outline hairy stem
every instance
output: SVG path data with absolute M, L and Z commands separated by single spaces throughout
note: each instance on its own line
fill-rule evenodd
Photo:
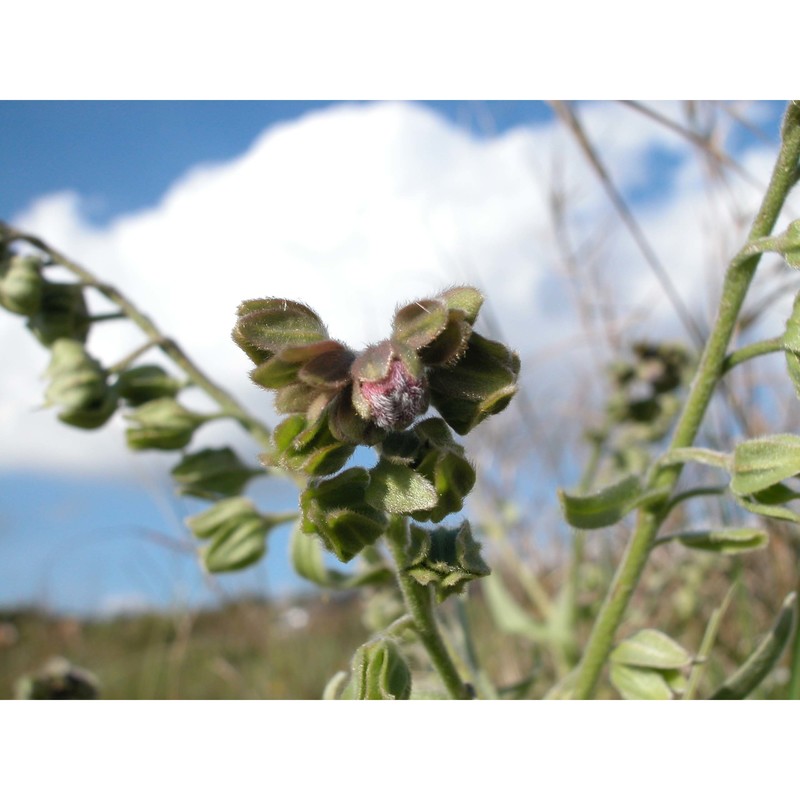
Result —
M 631 597 L 640 579 L 664 516 L 664 503 L 641 509 L 635 528 L 606 596 L 580 662 L 573 694 L 576 699 L 590 698 L 593 694 L 602 669 L 613 646 L 616 633 Z M 735 258 L 727 271 L 716 319 L 670 445 L 670 449 L 690 447 L 695 439 L 715 389 L 722 375 L 726 355 L 742 305 L 760 259 L 760 251 L 750 255 Z M 783 125 L 781 149 L 760 209 L 750 231 L 745 251 L 757 239 L 769 235 L 792 186 L 800 155 L 800 105 L 796 101 L 789 104 Z M 672 492 L 684 465 L 678 463 L 663 467 L 654 474 L 650 487 Z
M 407 535 L 407 520 L 402 517 L 392 517 L 386 538 L 397 566 L 397 578 L 407 611 L 413 617 L 416 632 L 450 696 L 455 699 L 471 699 L 473 693 L 471 689 L 462 679 L 446 647 L 435 618 L 431 588 L 417 583 L 403 568 L 406 559 L 405 550 Z
M 178 343 L 162 334 L 155 324 L 116 287 L 103 283 L 82 266 L 68 258 L 39 238 L 17 230 L 0 221 L 0 236 L 7 241 L 25 241 L 48 255 L 52 261 L 73 273 L 83 285 L 93 288 L 119 307 L 123 314 L 141 329 L 153 345 L 158 347 L 189 377 L 193 384 L 204 390 L 219 406 L 224 415 L 237 421 L 262 446 L 271 449 L 270 429 L 253 417 L 227 392 L 208 377 L 188 356 Z

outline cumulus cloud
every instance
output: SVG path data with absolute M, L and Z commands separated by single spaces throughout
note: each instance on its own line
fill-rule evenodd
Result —
M 336 105 L 265 131 L 242 156 L 224 163 L 199 165 L 177 180 L 154 207 L 118 217 L 100 228 L 88 223 L 80 196 L 69 192 L 41 197 L 12 222 L 40 236 L 121 289 L 252 410 L 271 416 L 268 397 L 247 382 L 248 361 L 229 340 L 237 304 L 245 298 L 271 296 L 301 299 L 319 312 L 332 334 L 356 347 L 385 336 L 396 303 L 435 293 L 448 284 L 470 282 L 484 290 L 490 299 L 486 317 L 526 360 L 541 362 L 541 354 L 580 335 L 572 285 L 562 262 L 552 226 L 552 189 L 558 185 L 567 199 L 567 228 L 583 269 L 592 264 L 595 277 L 622 323 L 633 313 L 646 330 L 674 329 L 674 310 L 624 230 L 614 220 L 605 195 L 571 139 L 555 123 L 515 129 L 491 138 L 476 138 L 419 105 L 392 103 L 363 106 Z M 713 254 L 707 247 L 709 191 L 702 164 L 692 157 L 691 146 L 671 132 L 622 107 L 600 104 L 583 109 L 583 120 L 623 191 L 634 193 L 647 183 L 654 160 L 670 158 L 672 178 L 640 208 L 640 221 L 687 304 L 700 314 L 709 277 L 722 274 L 725 243 Z M 0 314 L 0 336 L 5 344 L 0 386 L 0 466 L 99 471 L 117 468 L 128 457 L 120 437 L 122 422 L 90 435 L 58 425 L 51 410 L 37 410 L 48 355 L 20 329 L 20 319 Z M 118 359 L 141 341 L 139 333 L 116 321 L 91 334 L 90 349 L 105 362 Z M 752 210 L 759 191 L 739 182 L 711 198 L 719 207 Z M 747 168 L 764 181 L 772 148 L 765 145 L 746 152 Z

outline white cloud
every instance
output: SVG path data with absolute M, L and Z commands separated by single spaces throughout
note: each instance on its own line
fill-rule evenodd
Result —
M 267 295 L 301 299 L 320 312 L 332 335 L 358 347 L 385 335 L 397 302 L 434 293 L 449 283 L 473 282 L 488 293 L 491 315 L 501 322 L 504 334 L 526 359 L 578 332 L 569 287 L 558 261 L 548 210 L 548 187 L 559 163 L 570 205 L 571 234 L 575 243 L 591 239 L 613 219 L 603 192 L 564 130 L 551 125 L 516 130 L 491 139 L 476 139 L 424 108 L 403 103 L 332 107 L 265 131 L 242 156 L 227 163 L 197 166 L 177 181 L 153 208 L 119 217 L 100 229 L 87 222 L 78 195 L 65 193 L 39 198 L 13 222 L 43 238 L 124 291 L 218 380 L 254 410 L 267 410 L 272 402 L 247 380 L 248 361 L 229 340 L 236 306 L 243 299 Z M 645 181 L 647 160 L 657 148 L 680 158 L 675 181 L 642 212 L 641 222 L 682 294 L 691 305 L 705 284 L 706 267 L 721 275 L 723 263 L 709 264 L 701 206 L 706 204 L 702 173 L 685 142 L 641 116 L 618 106 L 596 105 L 582 113 L 614 176 L 628 189 Z M 0 386 L 0 466 L 94 471 L 118 468 L 128 457 L 121 438 L 121 422 L 90 435 L 58 425 L 52 410 L 32 412 L 42 396 L 46 354 L 20 327 L 20 319 L 0 314 L 0 336 L 5 344 Z M 598 278 L 614 292 L 614 303 L 623 311 L 647 301 L 650 326 L 673 319 L 668 304 L 623 229 L 615 222 L 612 231 L 601 230 Z M 91 336 L 90 349 L 106 362 L 121 357 L 140 340 L 127 324 L 114 322 Z M 771 162 L 768 148 L 751 152 L 749 167 L 763 177 Z M 736 203 L 751 209 L 758 193 L 739 189 Z

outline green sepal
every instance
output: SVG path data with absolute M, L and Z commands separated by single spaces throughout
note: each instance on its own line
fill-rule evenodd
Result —
M 326 549 L 334 553 L 339 560 L 346 563 L 367 546 L 373 544 L 386 529 L 386 517 L 367 503 L 365 497 L 370 478 L 366 470 L 359 468 L 350 468 L 329 479 L 313 479 L 300 497 L 300 504 L 303 512 L 302 529 L 305 534 L 319 534 Z
M 420 359 L 426 366 L 454 366 L 466 350 L 473 331 L 472 326 L 465 320 L 463 311 L 451 311 L 445 328 L 435 339 L 418 351 Z
M 618 482 L 589 495 L 573 495 L 559 489 L 558 495 L 564 517 L 572 527 L 580 529 L 595 529 L 610 526 L 621 520 L 636 507 L 642 496 L 641 482 L 637 476 L 631 475 Z
M 450 311 L 459 311 L 463 313 L 467 322 L 471 325 L 474 324 L 484 300 L 482 294 L 475 288 L 468 286 L 457 286 L 447 290 L 439 295 L 438 299 L 442 300 Z
M 233 335 L 234 341 L 244 349 L 253 360 L 259 363 L 284 348 L 308 345 L 328 338 L 327 330 L 318 315 L 306 305 L 297 302 L 275 298 L 266 298 L 242 302 L 237 311 L 238 318 Z
M 187 526 L 197 538 L 212 540 L 200 553 L 205 569 L 213 573 L 240 570 L 261 559 L 266 552 L 266 539 L 271 530 L 295 515 L 264 515 L 258 512 L 251 502 L 245 498 L 236 496 L 219 501 L 204 511 L 186 519 Z
M 251 468 L 242 462 L 231 448 L 207 448 L 194 453 L 187 454 L 170 472 L 177 485 L 179 494 L 209 499 L 216 499 L 240 494 L 246 485 L 253 477 L 263 474 L 263 470 Z
M 473 331 L 464 354 L 454 366 L 431 367 L 429 371 L 429 380 L 432 403 L 447 423 L 459 434 L 466 434 L 487 417 L 505 409 L 517 390 L 517 379 L 520 367 L 519 357 L 502 344 L 485 338 Z
M 130 406 L 136 407 L 152 400 L 164 397 L 175 397 L 184 385 L 181 380 L 171 375 L 159 365 L 141 365 L 123 371 L 118 377 L 116 387 L 119 394 Z
M 389 373 L 390 366 L 395 354 L 395 349 L 388 339 L 377 344 L 369 346 L 357 356 L 352 365 L 351 372 L 355 381 L 362 381 L 375 382 L 384 379 Z
M 170 397 L 162 397 L 143 404 L 125 417 L 135 424 L 126 430 L 127 445 L 135 450 L 148 449 L 171 450 L 184 448 L 189 444 L 196 429 L 208 419 L 206 416 L 192 412 Z
M 615 647 L 610 656 L 611 663 L 621 664 L 629 666 L 662 670 L 673 670 L 680 669 L 689 665 L 692 659 L 690 654 L 679 644 L 662 632 L 654 629 L 644 629 L 629 637 Z
M 284 361 L 276 355 L 265 360 L 253 369 L 250 373 L 252 381 L 263 388 L 273 390 L 281 389 L 295 383 L 301 365 L 296 362 L 292 363 Z
M 41 305 L 43 281 L 41 274 L 41 260 L 32 256 L 14 256 L 5 264 L 0 262 L 0 305 L 12 313 L 28 316 L 36 313 Z
M 453 593 L 461 593 L 469 581 L 490 574 L 490 569 L 481 556 L 480 552 L 481 546 L 474 538 L 468 521 L 464 521 L 457 529 L 439 527 L 430 529 L 411 524 L 410 529 L 410 538 L 405 569 L 417 582 L 423 585 L 434 584 L 437 598 L 440 602 Z
M 393 320 L 392 333 L 393 341 L 404 344 L 413 349 L 417 350 L 433 342 L 445 329 L 448 323 L 449 316 L 447 307 L 442 301 L 435 299 L 417 301 L 398 309 Z
M 280 465 L 288 469 L 315 476 L 332 474 L 344 466 L 354 451 L 355 446 L 338 440 L 332 435 L 325 413 L 310 423 L 304 415 L 298 414 L 287 418 L 274 429 L 273 438 L 277 460 Z M 267 466 L 272 466 L 272 456 L 262 456 L 262 462 Z
M 202 539 L 211 538 L 217 534 L 225 531 L 234 527 L 240 519 L 250 517 L 256 511 L 251 501 L 246 498 L 240 496 L 222 499 L 202 512 L 186 519 L 187 525 L 195 537 Z
M 364 644 L 355 653 L 352 664 L 352 698 L 358 700 L 406 700 L 410 698 L 412 681 L 410 669 L 396 642 L 388 637 L 380 637 Z
M 393 514 L 408 514 L 433 508 L 437 505 L 438 497 L 436 490 L 431 482 L 408 466 L 390 462 L 382 457 L 376 466 L 370 470 L 370 480 L 365 496 L 368 503 L 378 510 Z
M 670 700 L 673 696 L 673 691 L 664 672 L 657 670 L 637 667 L 619 663 L 610 664 L 609 676 L 612 684 L 625 700 Z
M 365 419 L 357 413 L 353 405 L 352 392 L 344 390 L 337 393 L 328 406 L 328 422 L 331 433 L 335 439 L 350 444 L 374 445 L 383 440 L 388 433 L 370 421 Z
M 793 592 L 787 596 L 782 605 L 772 629 L 765 636 L 751 655 L 739 669 L 725 681 L 721 687 L 711 696 L 711 700 L 723 700 L 744 699 L 758 687 L 777 663 L 795 627 L 795 609 L 796 593 Z
M 770 436 L 744 441 L 735 448 L 732 464 L 731 490 L 736 494 L 742 496 L 751 495 L 800 473 L 800 436 L 789 434 L 776 434 Z
M 305 534 L 299 524 L 293 528 L 290 540 L 290 556 L 293 568 L 298 575 L 324 588 L 347 589 L 391 583 L 395 577 L 393 573 L 383 562 L 370 565 L 365 569 L 352 574 L 326 568 L 323 557 L 322 541 L 320 536 Z
M 117 408 L 118 399 L 116 391 L 108 385 L 106 372 L 97 361 L 87 353 L 81 342 L 65 338 L 52 342 L 51 359 L 46 375 L 51 379 L 45 393 L 45 399 L 48 405 L 56 405 L 62 407 L 57 417 L 64 423 L 84 429 L 95 429 L 105 424 Z
M 83 343 L 87 338 L 90 327 L 90 320 L 82 286 L 74 283 L 53 283 L 46 281 L 41 286 L 41 300 L 38 310 L 28 318 L 27 326 L 42 345 L 49 347 L 57 340 L 63 338 L 74 339 Z
M 696 549 L 726 554 L 735 554 L 762 549 L 767 546 L 769 539 L 768 533 L 764 530 L 753 528 L 724 528 L 713 530 L 687 531 L 669 535 L 670 539 L 675 539 L 685 546 Z
M 356 356 L 353 352 L 336 342 L 337 347 L 320 353 L 304 363 L 298 374 L 298 378 L 308 385 L 331 389 L 342 389 L 351 382 L 350 369 Z
M 204 566 L 209 573 L 231 572 L 243 569 L 259 561 L 267 552 L 266 538 L 272 526 L 266 519 L 259 517 L 240 521 L 238 525 L 215 537 L 210 545 L 202 550 L 201 557 Z

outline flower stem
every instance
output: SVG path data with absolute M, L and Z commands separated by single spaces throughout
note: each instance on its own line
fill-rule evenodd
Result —
M 470 686 L 463 681 L 446 647 L 438 627 L 433 610 L 433 600 L 430 587 L 420 585 L 403 568 L 406 559 L 407 523 L 406 518 L 395 516 L 391 519 L 386 538 L 397 566 L 397 579 L 407 610 L 414 622 L 415 630 L 450 696 L 455 699 L 472 699 L 473 693 Z
M 792 185 L 800 157 L 800 103 L 794 101 L 789 104 L 783 124 L 781 149 L 760 209 L 753 224 L 743 252 L 749 253 L 735 257 L 726 274 L 716 321 L 706 345 L 694 380 L 670 445 L 670 449 L 690 447 L 695 439 L 714 391 L 722 375 L 726 355 L 742 305 L 760 259 L 759 248 L 751 247 L 754 241 L 770 234 Z M 602 669 L 613 646 L 616 633 L 631 597 L 638 584 L 664 516 L 664 503 L 641 509 L 634 530 L 591 632 L 577 674 L 573 695 L 577 699 L 590 698 L 593 694 Z M 683 465 L 678 463 L 665 466 L 655 472 L 648 488 L 662 489 L 669 495 L 679 478 Z
M 0 221 L 0 238 L 10 242 L 16 240 L 27 242 L 48 255 L 54 263 L 64 267 L 75 275 L 83 285 L 93 288 L 117 305 L 126 317 L 139 327 L 153 344 L 161 349 L 191 379 L 192 383 L 204 390 L 218 404 L 225 415 L 237 421 L 261 445 L 271 450 L 270 429 L 246 412 L 232 396 L 208 377 L 188 356 L 178 343 L 162 334 L 155 324 L 123 294 L 113 286 L 101 282 L 90 272 L 55 249 L 39 238 L 17 230 Z

